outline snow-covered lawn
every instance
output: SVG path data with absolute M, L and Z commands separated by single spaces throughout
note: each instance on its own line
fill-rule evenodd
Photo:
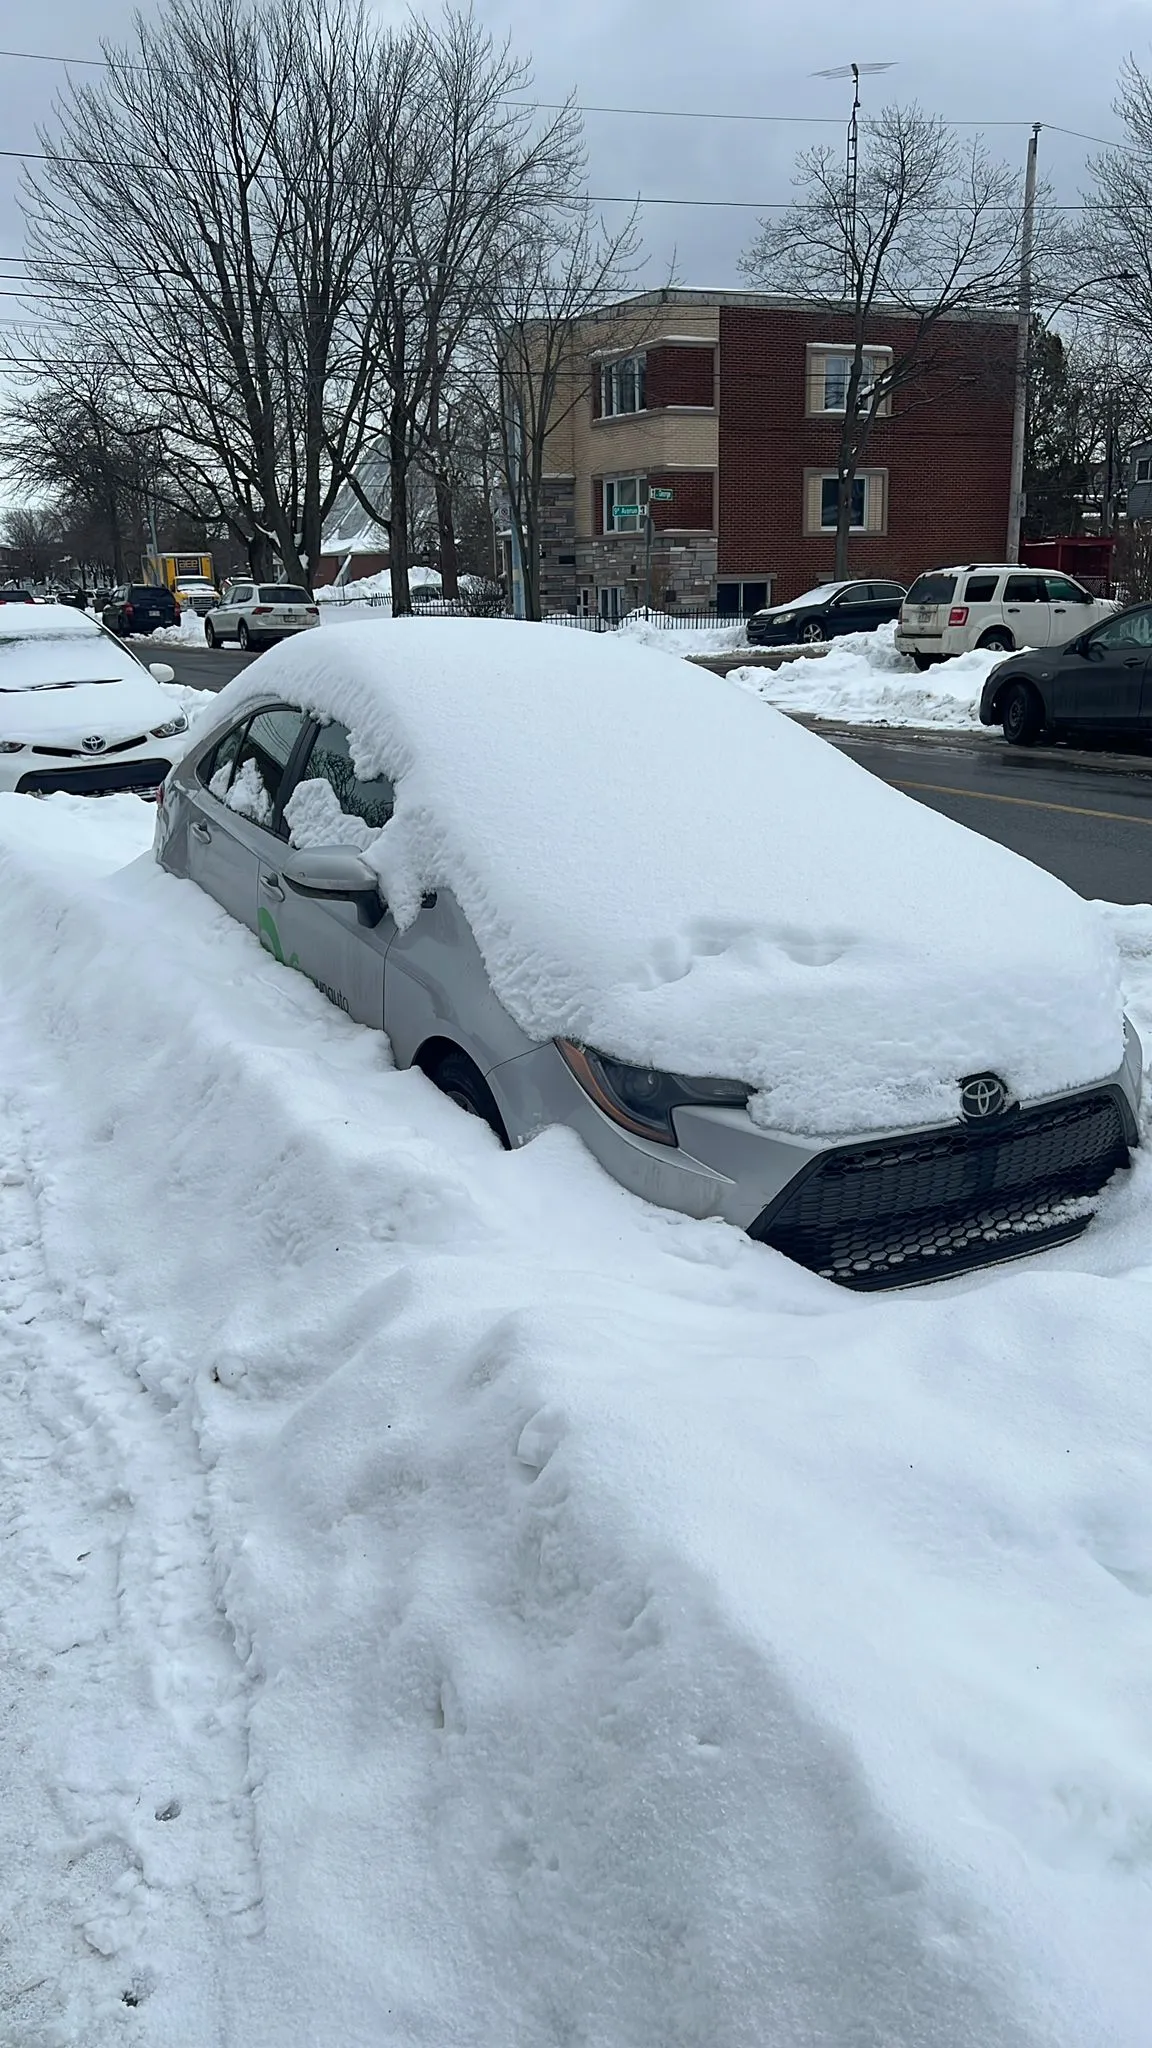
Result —
M 822 656 L 800 656 L 775 669 L 751 666 L 729 671 L 730 678 L 781 710 L 849 723 L 979 730 L 978 704 L 984 680 L 1004 654 L 978 650 L 944 661 L 922 673 L 894 648 L 894 626 L 887 625 L 870 634 L 848 635 L 833 641 Z
M 607 1182 L 565 1131 L 510 1155 L 200 895 L 150 862 L 150 810 L 133 799 L 0 798 L 0 1467 L 3 1477 L 0 2039 L 29 2048 L 314 2048 L 767 2048 L 1146 2048 L 1152 2006 L 1149 1613 L 1152 1579 L 1152 1156 L 1140 1158 L 1082 1241 L 1022 1266 L 890 1298 L 845 1296 L 726 1228 L 649 1209 Z M 1120 945 L 1131 1011 L 1152 1044 L 1152 911 L 1100 910 Z

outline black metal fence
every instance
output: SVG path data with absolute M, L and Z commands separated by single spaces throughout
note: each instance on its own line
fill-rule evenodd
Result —
M 612 619 L 591 611 L 552 612 L 546 615 L 545 623 L 598 633 L 615 632 L 632 620 L 642 619 L 651 629 L 685 630 L 743 626 L 746 616 L 739 612 L 719 611 L 715 606 L 685 607 L 662 609 L 639 607 L 628 614 Z M 412 615 L 422 617 L 496 617 L 509 615 L 503 594 L 476 592 L 455 600 L 412 593 Z M 391 594 L 384 592 L 361 597 L 340 594 L 323 599 L 326 609 L 356 604 L 391 611 Z

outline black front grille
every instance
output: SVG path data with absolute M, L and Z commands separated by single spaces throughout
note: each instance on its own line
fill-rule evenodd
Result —
M 36 745 L 31 749 L 37 756 L 64 759 L 92 760 L 98 757 L 90 749 L 59 747 Z M 146 734 L 141 734 L 119 742 L 109 742 L 99 752 L 99 758 L 129 751 L 143 744 Z
M 750 1235 L 821 1275 L 852 1288 L 866 1290 L 936 1278 L 1076 1237 L 1092 1215 L 1092 1201 L 1119 1166 L 1127 1164 L 1134 1135 L 1120 1091 L 1109 1088 L 1064 1104 L 1010 1114 L 986 1130 L 968 1126 L 831 1150 L 813 1161 L 751 1225 Z
M 22 775 L 17 785 L 18 793 L 46 794 L 53 793 L 101 794 L 119 791 L 157 788 L 168 774 L 171 764 L 168 759 L 147 759 L 128 763 L 94 758 L 90 766 L 37 771 Z

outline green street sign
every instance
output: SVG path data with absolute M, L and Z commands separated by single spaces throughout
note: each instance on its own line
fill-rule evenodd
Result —
M 614 518 L 637 517 L 641 509 L 638 505 L 616 504 L 613 508 Z
M 650 488 L 649 493 L 649 501 L 668 502 L 673 500 L 674 494 L 672 488 Z

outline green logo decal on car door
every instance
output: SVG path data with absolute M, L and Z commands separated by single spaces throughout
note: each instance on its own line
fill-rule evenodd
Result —
M 263 906 L 258 913 L 258 932 L 261 944 L 273 955 L 280 964 L 299 970 L 300 965 L 298 955 L 294 952 L 290 958 L 285 957 L 279 933 L 275 922 L 270 913 Z

